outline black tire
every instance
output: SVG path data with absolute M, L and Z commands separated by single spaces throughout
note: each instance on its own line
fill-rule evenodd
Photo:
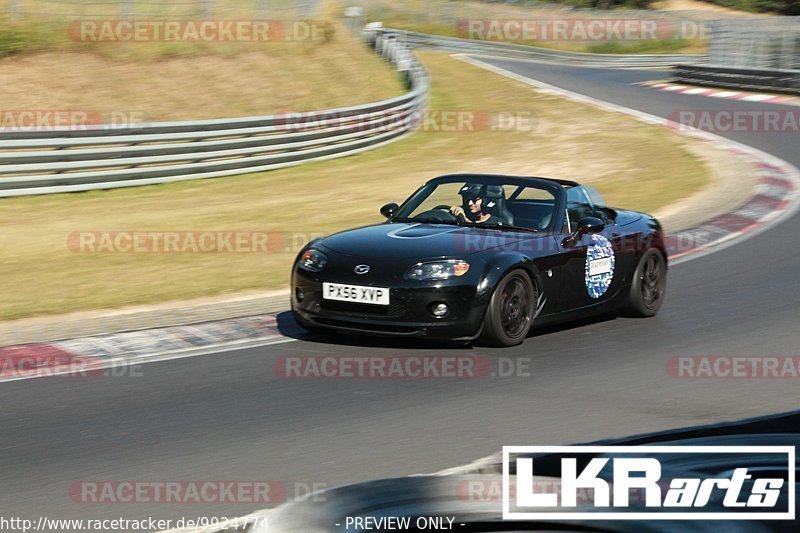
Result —
M 657 314 L 665 298 L 667 266 L 664 256 L 660 250 L 651 247 L 642 255 L 635 270 L 627 300 L 624 304 L 622 310 L 625 316 L 642 318 L 651 317 Z
M 484 317 L 479 343 L 491 346 L 506 347 L 517 345 L 523 342 L 527 335 L 533 322 L 537 298 L 536 290 L 529 276 L 523 270 L 517 269 L 512 271 L 500 280 L 493 294 Z

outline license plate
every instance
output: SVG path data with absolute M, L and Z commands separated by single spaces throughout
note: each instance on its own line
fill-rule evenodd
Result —
M 364 286 L 339 284 L 323 282 L 323 299 L 381 305 L 389 305 L 389 289 L 385 288 Z

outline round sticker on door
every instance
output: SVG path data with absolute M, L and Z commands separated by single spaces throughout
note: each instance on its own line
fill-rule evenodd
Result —
M 587 248 L 587 252 L 585 268 L 585 279 L 586 285 L 589 295 L 593 298 L 598 298 L 604 294 L 608 289 L 613 279 L 615 264 L 615 258 L 613 248 L 609 240 L 601 235 L 591 235 L 592 242 Z

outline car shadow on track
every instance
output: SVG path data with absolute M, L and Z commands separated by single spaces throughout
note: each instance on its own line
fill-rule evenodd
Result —
M 422 339 L 373 336 L 342 332 L 320 333 L 309 333 L 296 323 L 291 312 L 286 311 L 277 315 L 277 324 L 279 332 L 284 336 L 308 342 L 330 345 L 415 350 L 451 350 L 455 349 L 470 350 L 477 348 L 486 349 L 493 349 L 476 342 L 471 343 L 457 342 L 439 342 Z M 601 315 L 541 327 L 532 329 L 524 344 L 531 343 L 532 339 L 573 329 L 613 320 L 617 317 L 609 315 Z M 494 348 L 501 351 L 505 348 Z
M 277 315 L 277 324 L 279 332 L 283 335 L 308 342 L 332 345 L 362 347 L 408 349 L 413 350 L 454 349 L 461 349 L 468 350 L 473 348 L 465 343 L 445 342 L 437 342 L 423 339 L 371 336 L 345 332 L 317 333 L 309 333 L 296 323 L 291 312 L 286 311 Z
M 572 330 L 597 324 L 616 320 L 617 317 L 613 315 L 599 315 L 595 316 L 569 320 L 532 329 L 527 336 L 526 342 L 533 338 L 553 334 L 559 333 L 563 331 Z

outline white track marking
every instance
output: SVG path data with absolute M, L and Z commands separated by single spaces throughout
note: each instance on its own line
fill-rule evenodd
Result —
M 759 102 L 776 98 L 772 95 L 760 94 L 754 94 L 752 95 L 748 95 L 741 98 L 742 100 L 749 101 Z
M 138 365 L 214 354 L 234 350 L 240 350 L 293 342 L 301 339 L 291 337 L 271 337 L 259 339 L 244 339 L 195 348 L 190 348 L 129 357 L 117 357 L 99 360 L 97 365 L 90 364 L 80 369 L 80 373 L 91 373 L 114 367 L 119 368 L 132 365 Z M 76 374 L 76 369 L 70 369 L 68 364 L 66 369 L 59 371 L 44 370 L 39 374 L 32 374 L 17 376 L 0 377 L 0 383 L 61 376 Z M 75 355 L 80 357 L 80 353 Z
M 709 90 L 704 88 L 697 88 L 693 89 L 690 89 L 683 92 L 683 94 L 694 95 L 698 94 L 707 93 L 709 92 Z

